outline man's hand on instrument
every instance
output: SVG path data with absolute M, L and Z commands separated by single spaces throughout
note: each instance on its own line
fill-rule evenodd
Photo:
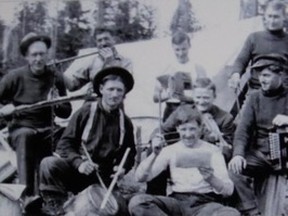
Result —
M 78 168 L 78 171 L 83 174 L 88 175 L 90 175 L 93 171 L 98 170 L 98 165 L 94 163 L 92 163 L 87 160 L 83 162 L 82 162 Z
M 243 169 L 245 169 L 247 165 L 247 162 L 245 158 L 239 155 L 235 155 L 237 156 L 234 156 L 231 160 L 228 165 L 228 168 L 234 172 L 235 174 L 239 174 L 242 173 Z
M 203 176 L 204 180 L 209 182 L 209 181 L 214 175 L 214 169 L 211 167 L 198 167 L 198 169 L 201 175 Z
M 273 125 L 280 126 L 288 125 L 288 117 L 287 115 L 279 114 L 272 120 Z
M 207 142 L 214 143 L 218 142 L 219 140 L 219 136 L 216 132 L 212 131 L 208 132 L 210 133 L 205 134 L 205 140 L 207 140 Z
M 14 111 L 15 113 L 16 107 L 12 104 L 8 104 L 4 106 L 0 109 L 0 116 L 6 116 L 12 114 Z
M 122 179 L 124 177 L 125 173 L 125 168 L 122 168 L 119 173 L 118 178 L 118 179 Z M 111 178 L 114 178 L 115 174 L 118 172 L 119 166 L 114 166 L 113 168 L 114 174 L 111 175 Z
M 238 89 L 240 85 L 240 75 L 239 73 L 236 73 L 232 74 L 232 75 L 228 81 L 228 85 L 229 87 L 234 89 Z
M 114 52 L 112 48 L 110 47 L 104 47 L 106 48 L 99 49 L 99 54 L 102 58 L 104 62 L 106 62 L 110 61 L 114 59 Z
M 157 155 L 161 152 L 161 151 L 165 144 L 165 141 L 163 136 L 159 134 L 155 134 L 157 135 L 153 138 L 151 142 L 152 146 L 152 150 L 156 156 Z

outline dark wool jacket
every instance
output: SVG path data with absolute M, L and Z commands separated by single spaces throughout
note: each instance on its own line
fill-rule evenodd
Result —
M 124 167 L 127 173 L 131 169 L 134 164 L 134 158 L 136 153 L 134 140 L 133 127 L 131 120 L 124 114 L 124 123 L 125 133 L 122 146 L 119 146 L 120 132 L 119 122 L 120 120 L 120 114 L 119 109 L 113 111 L 109 113 L 104 110 L 100 100 L 99 100 L 91 129 L 85 145 L 93 161 L 98 164 L 101 175 L 108 177 L 113 173 L 113 166 L 118 165 L 120 162 L 127 148 L 131 148 L 128 158 Z M 81 156 L 85 154 L 82 152 L 81 143 L 82 134 L 89 118 L 91 103 L 87 103 L 82 107 L 72 117 L 57 146 L 56 151 L 61 157 L 66 158 L 71 165 L 77 170 L 83 160 Z
M 241 51 L 235 61 L 233 68 L 233 73 L 238 73 L 242 76 L 245 72 L 249 63 L 253 63 L 256 56 L 265 54 L 274 53 L 278 53 L 283 55 L 288 58 L 288 35 L 283 30 L 272 33 L 266 30 L 267 31 L 261 31 L 250 34 L 246 40 L 244 45 Z M 258 78 L 258 75 L 255 70 L 251 70 L 251 77 L 249 83 L 252 88 L 259 88 L 260 86 Z
M 58 91 L 60 96 L 66 96 L 66 90 L 62 75 L 61 74 L 46 68 L 44 74 L 37 76 L 33 74 L 28 66 L 25 66 L 10 72 L 3 77 L 0 83 L 0 103 L 5 104 L 11 103 L 15 105 L 15 106 L 27 104 L 33 104 L 42 101 L 47 100 L 47 97 L 52 88 L 56 87 Z M 13 116 L 12 125 L 15 126 L 20 126 L 41 128 L 51 126 L 51 121 L 54 117 L 52 111 L 51 107 L 46 107 L 42 108 L 23 112 L 16 116 L 16 115 Z M 64 103 L 53 107 L 55 108 L 53 111 L 55 115 L 61 118 L 67 118 L 71 115 L 72 108 L 70 103 Z
M 259 90 L 253 93 L 248 97 L 247 102 L 244 107 L 240 122 L 236 130 L 234 138 L 233 147 L 234 147 L 233 156 L 238 155 L 245 156 L 245 151 L 252 149 L 260 151 L 265 154 L 269 153 L 269 144 L 268 133 L 273 127 L 272 121 L 276 116 L 277 114 L 281 114 L 288 115 L 288 90 L 282 87 L 274 91 L 266 92 Z

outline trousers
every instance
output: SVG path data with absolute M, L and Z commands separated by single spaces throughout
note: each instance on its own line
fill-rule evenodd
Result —
M 18 175 L 19 179 L 19 183 L 26 185 L 26 195 L 31 196 L 39 194 L 38 186 L 39 182 L 39 166 L 42 159 L 48 156 L 52 155 L 52 132 L 50 128 L 43 128 L 39 129 L 24 127 L 9 129 L 9 137 L 12 147 L 16 150 Z
M 131 216 L 187 216 L 240 216 L 240 213 L 235 209 L 231 207 L 228 207 L 216 202 L 215 200 L 208 195 L 184 194 L 173 194 L 169 197 L 163 196 L 156 196 L 144 194 L 140 194 L 135 196 L 130 200 L 128 208 Z
M 67 196 L 68 192 L 72 192 L 74 194 L 80 192 L 89 186 L 93 184 L 99 184 L 99 181 L 97 177 L 95 172 L 89 175 L 82 174 L 78 172 L 78 170 L 73 167 L 66 159 L 54 156 L 52 156 L 43 159 L 40 165 L 40 192 L 47 194 L 50 193 L 63 194 L 61 195 Z M 122 197 L 119 191 L 116 189 L 112 192 L 119 206 L 119 211 L 117 215 L 122 216 L 128 215 L 127 205 L 127 201 Z M 102 178 L 108 188 L 111 179 L 107 180 L 108 179 Z
M 247 162 L 247 166 L 246 167 L 241 174 L 236 174 L 231 171 L 228 171 L 231 179 L 234 183 L 235 189 L 231 200 L 235 201 L 234 206 L 242 212 L 248 211 L 252 209 L 258 209 L 257 199 L 255 193 L 255 188 L 254 186 L 261 182 L 270 175 L 273 170 L 269 162 L 265 157 L 265 155 L 258 151 L 251 151 L 246 154 L 245 158 Z

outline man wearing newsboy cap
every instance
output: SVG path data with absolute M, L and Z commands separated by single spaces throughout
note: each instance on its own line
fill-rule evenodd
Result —
M 127 160 L 124 166 L 123 174 L 127 172 L 132 168 L 134 163 L 135 147 L 133 132 L 133 127 L 130 119 L 126 116 L 121 108 L 126 94 L 132 90 L 134 83 L 133 77 L 126 69 L 118 67 L 109 67 L 97 73 L 93 81 L 93 90 L 100 96 L 98 101 L 86 103 L 83 107 L 74 114 L 58 144 L 56 151 L 61 157 L 49 157 L 44 159 L 41 163 L 41 183 L 40 188 L 44 201 L 44 211 L 49 215 L 59 215 L 64 212 L 62 206 L 67 197 L 67 192 L 77 193 L 83 190 L 90 185 L 99 183 L 95 170 L 99 173 L 107 187 L 111 181 L 111 177 L 124 154 L 127 148 L 131 149 Z M 116 198 L 119 203 L 120 209 L 117 215 L 125 215 L 121 199 L 118 195 Z M 86 148 L 91 159 L 91 161 L 85 152 L 82 147 Z M 50 204 L 50 200 L 56 201 L 57 205 Z
M 261 85 L 261 89 L 251 94 L 248 98 L 245 106 L 238 126 L 235 133 L 233 145 L 233 157 L 229 164 L 229 168 L 231 171 L 231 177 L 234 182 L 237 195 L 234 199 L 238 199 L 238 208 L 245 215 L 260 215 L 253 189 L 249 187 L 249 177 L 256 179 L 260 176 L 268 178 L 272 170 L 271 163 L 269 159 L 270 150 L 269 149 L 269 132 L 272 127 L 276 128 L 288 125 L 288 91 L 283 86 L 283 78 L 286 74 L 287 59 L 281 54 L 271 54 L 256 56 L 255 62 L 252 66 L 253 69 L 259 72 L 259 80 Z
M 12 113 L 17 105 L 30 105 L 42 101 L 50 99 L 56 96 L 66 96 L 66 90 L 63 78 L 60 73 L 52 70 L 46 66 L 48 55 L 48 50 L 51 45 L 51 39 L 46 36 L 33 33 L 28 33 L 22 40 L 20 44 L 20 52 L 27 61 L 27 65 L 10 72 L 0 81 L 0 103 L 7 105 L 0 110 L 1 114 L 5 114 L 7 110 Z M 34 188 L 39 186 L 35 180 L 35 176 L 38 177 L 38 169 L 41 161 L 44 157 L 52 154 L 52 140 L 54 124 L 54 114 L 61 118 L 68 118 L 72 112 L 71 103 L 65 103 L 52 107 L 46 107 L 14 114 L 8 128 L 9 130 L 9 139 L 12 146 L 16 151 L 18 171 L 19 183 L 26 185 L 26 196 L 24 200 L 24 208 L 27 210 L 31 203 L 36 203 L 38 191 Z

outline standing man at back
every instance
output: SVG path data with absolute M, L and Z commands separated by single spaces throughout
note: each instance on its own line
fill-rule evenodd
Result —
M 99 71 L 105 68 L 113 66 L 118 66 L 126 69 L 130 72 L 132 72 L 132 64 L 130 60 L 126 58 L 119 54 L 115 47 L 114 32 L 107 28 L 100 28 L 95 30 L 95 37 L 97 49 L 85 49 L 79 51 L 79 56 L 93 52 L 98 51 L 97 54 L 82 58 L 74 61 L 68 68 L 64 73 L 65 83 L 69 91 L 74 91 L 78 90 L 88 83 L 91 83 L 95 76 Z M 90 84 L 89 90 L 93 91 L 92 84 Z
M 172 47 L 177 61 L 170 63 L 166 69 L 161 76 L 157 77 L 156 83 L 155 85 L 153 99 L 155 103 L 162 102 L 166 102 L 166 106 L 164 111 L 163 122 L 167 119 L 170 114 L 182 103 L 190 103 L 193 101 L 191 95 L 192 86 L 192 82 L 198 78 L 202 77 L 206 77 L 206 73 L 203 67 L 197 64 L 189 57 L 189 53 L 191 46 L 190 37 L 186 33 L 182 31 L 178 31 L 173 34 L 172 39 Z
M 176 58 L 175 62 L 169 64 L 169 65 L 166 69 L 161 76 L 157 77 L 154 89 L 153 99 L 155 103 L 159 103 L 166 102 L 166 106 L 164 110 L 163 119 L 163 123 L 167 120 L 170 115 L 180 104 L 193 103 L 192 94 L 191 95 L 192 87 L 192 82 L 199 78 L 206 77 L 206 73 L 204 68 L 190 59 L 189 52 L 191 48 L 191 44 L 189 35 L 182 31 L 178 31 L 173 34 L 172 39 L 172 47 Z M 148 193 L 161 195 L 165 194 L 166 188 L 159 187 L 159 184 L 163 184 L 164 177 L 165 171 L 148 183 L 147 190 Z
M 232 75 L 228 83 L 229 87 L 236 89 L 239 85 L 241 76 L 245 73 L 250 61 L 253 65 L 256 56 L 264 54 L 275 53 L 281 54 L 288 58 L 288 36 L 284 30 L 284 26 L 286 17 L 286 7 L 285 3 L 273 0 L 267 3 L 263 19 L 265 30 L 253 33 L 248 36 L 245 43 L 234 64 L 233 68 Z M 256 71 L 252 69 L 251 72 L 251 76 L 248 82 L 249 88 L 251 90 L 260 88 L 260 85 L 258 77 L 259 75 Z

